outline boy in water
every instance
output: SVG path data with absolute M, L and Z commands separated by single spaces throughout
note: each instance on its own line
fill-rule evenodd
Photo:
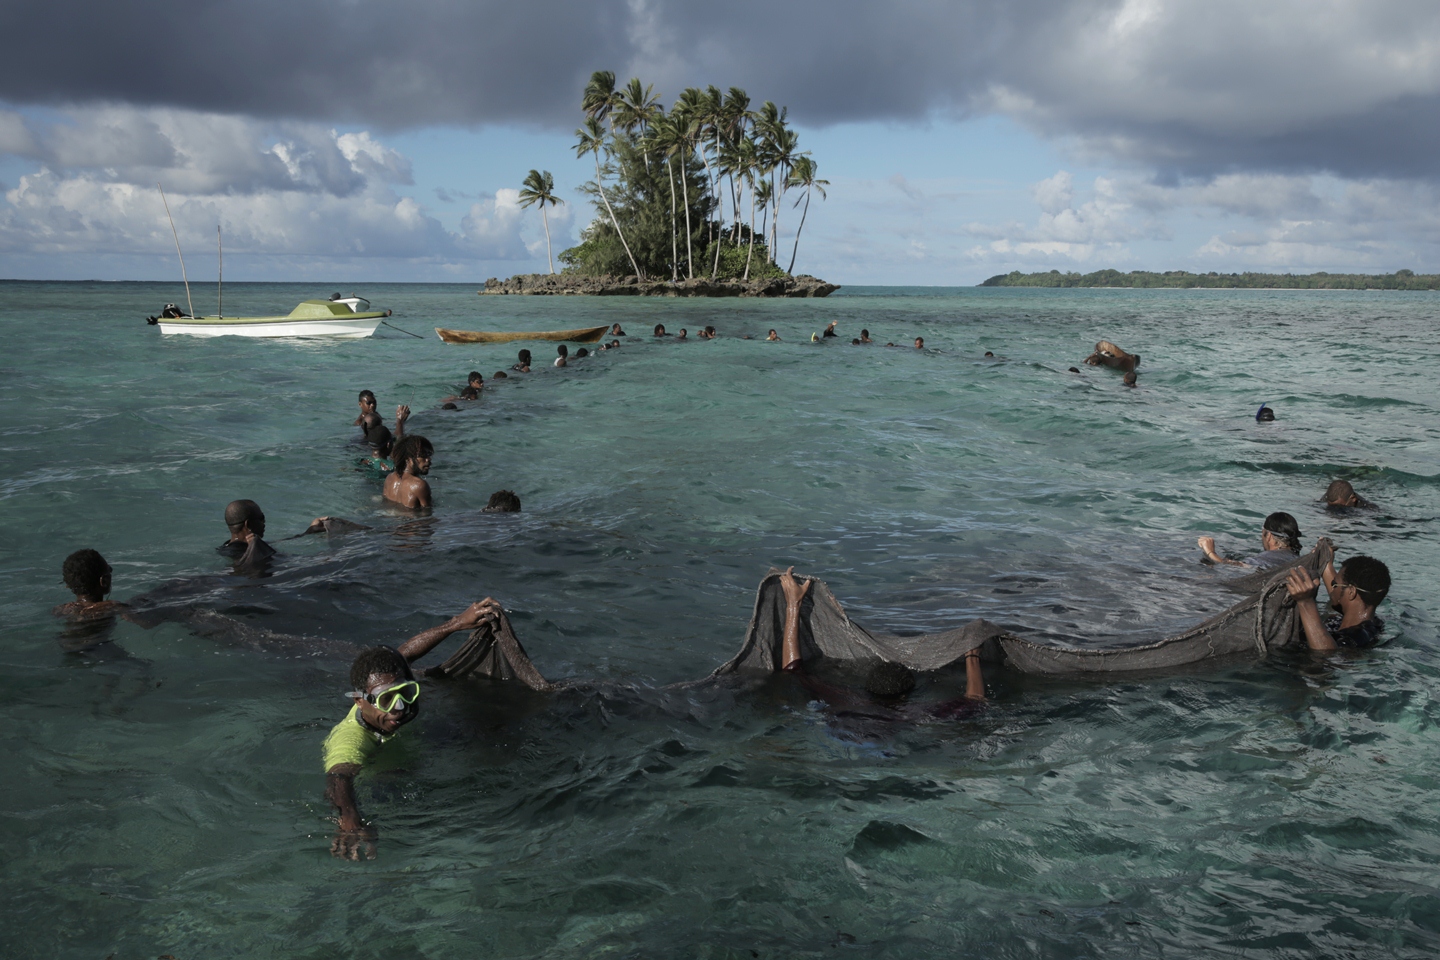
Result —
M 377 831 L 363 821 L 355 798 L 354 781 L 358 773 L 390 745 L 402 727 L 418 716 L 420 687 L 410 665 L 456 631 L 472 630 L 494 619 L 501 608 L 496 601 L 487 597 L 444 623 L 415 635 L 397 649 L 384 646 L 372 647 L 361 652 L 350 668 L 353 705 L 346 717 L 331 729 L 323 744 L 323 762 L 327 778 L 325 796 L 338 811 L 338 829 L 331 846 L 332 855 L 346 859 L 375 858 Z
M 386 499 L 411 509 L 429 509 L 432 504 L 429 484 L 424 478 L 429 472 L 433 455 L 433 447 L 427 439 L 417 434 L 404 437 L 395 447 L 393 453 L 395 469 L 385 480 L 382 493 Z
M 70 554 L 63 563 L 62 574 L 65 584 L 74 594 L 75 601 L 52 608 L 52 615 L 68 619 L 77 624 L 108 620 L 118 615 L 124 615 L 130 608 L 126 603 L 105 599 L 112 587 L 112 568 L 98 552 L 92 549 L 81 549 Z
M 1361 508 L 1374 506 L 1370 502 L 1359 496 L 1350 482 L 1343 480 L 1336 480 L 1329 484 L 1323 498 L 1327 509 L 1336 510 L 1344 510 L 1350 508 Z
M 1326 583 L 1332 616 L 1323 621 L 1315 602 L 1319 585 L 1303 567 L 1294 567 L 1287 576 L 1287 590 L 1295 603 L 1309 648 L 1318 652 L 1331 652 L 1340 647 L 1360 649 L 1372 647 L 1379 641 L 1384 629 L 1384 620 L 1376 615 L 1376 609 L 1387 596 L 1392 581 L 1387 566 L 1379 560 L 1366 556 L 1355 556 L 1346 561 L 1337 572 L 1331 563 L 1322 569 L 1322 580 Z

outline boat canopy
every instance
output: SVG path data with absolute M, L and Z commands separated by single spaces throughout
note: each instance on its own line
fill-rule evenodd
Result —
M 339 317 L 351 318 L 357 315 L 347 303 L 322 300 L 308 300 L 300 303 L 289 315 L 289 319 L 327 319 Z

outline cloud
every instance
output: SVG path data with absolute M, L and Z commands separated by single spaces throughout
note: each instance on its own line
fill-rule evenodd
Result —
M 1048 136 L 1072 138 L 1078 151 L 1187 177 L 1247 170 L 1334 172 L 1345 176 L 1435 178 L 1440 171 L 1440 6 L 1425 0 L 1333 0 L 1321 6 L 1298 0 L 1025 0 L 734 0 L 723 8 L 673 0 L 538 0 L 522 5 L 496 0 L 410 0 L 405 4 L 365 0 L 147 0 L 137 5 L 58 0 L 47 4 L 9 4 L 0 10 L 0 32 L 22 38 L 0 63 L 0 97 L 19 104 L 124 103 L 270 118 L 361 123 L 387 129 L 443 124 L 528 123 L 565 127 L 577 122 L 579 91 L 594 68 L 641 75 L 671 97 L 686 84 L 742 85 L 758 98 L 790 104 L 792 117 L 805 124 L 1005 113 Z M 227 69 L 196 69 L 196 63 L 227 64 Z

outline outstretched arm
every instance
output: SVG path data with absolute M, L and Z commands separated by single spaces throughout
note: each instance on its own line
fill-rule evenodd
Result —
M 1229 560 L 1219 555 L 1215 549 L 1215 542 L 1213 537 L 1205 536 L 1197 539 L 1197 544 L 1208 559 L 1215 564 L 1244 565 L 1239 561 Z
M 394 442 L 398 443 L 398 441 L 404 437 L 404 427 L 410 415 L 410 408 L 406 405 L 399 405 L 396 410 L 395 425 L 393 433 Z
M 1336 643 L 1324 626 L 1315 600 L 1320 582 L 1313 579 L 1302 565 L 1290 569 L 1287 578 L 1287 589 L 1295 604 L 1309 648 L 1318 652 L 1330 652 L 1337 649 Z
M 495 623 L 501 611 L 500 603 L 489 597 L 483 600 L 472 604 L 463 612 L 439 625 L 420 632 L 401 645 L 398 650 L 408 661 L 412 662 L 422 657 L 450 635 L 460 630 L 472 630 L 484 623 Z
M 338 828 L 331 847 L 332 855 L 343 859 L 358 860 L 363 856 L 367 859 L 375 859 L 377 834 L 376 830 L 364 822 L 355 799 L 354 788 L 354 779 L 360 768 L 360 764 L 338 764 L 327 771 L 326 796 L 338 813 Z
M 782 642 L 781 669 L 787 671 L 800 670 L 802 665 L 799 638 L 799 627 L 801 602 L 813 583 L 810 579 L 802 583 L 793 577 L 793 566 L 780 576 L 780 583 L 786 599 L 786 617 Z
M 981 665 L 979 648 L 975 648 L 967 652 L 965 656 L 966 684 L 965 698 L 973 700 L 985 700 L 984 680 Z

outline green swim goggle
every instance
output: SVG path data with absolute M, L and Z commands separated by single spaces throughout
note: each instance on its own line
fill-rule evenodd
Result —
M 388 713 L 407 707 L 417 701 L 421 691 L 418 682 L 410 679 L 382 690 L 365 693 L 354 691 L 350 696 L 363 698 L 383 712 Z

